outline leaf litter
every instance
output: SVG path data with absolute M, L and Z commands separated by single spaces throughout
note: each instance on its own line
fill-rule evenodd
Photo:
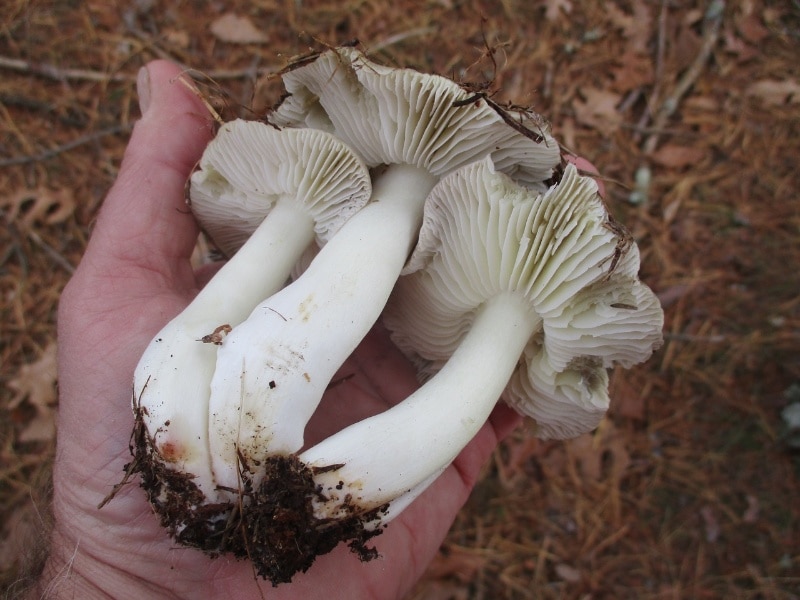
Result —
M 144 60 L 167 57 L 215 78 L 197 81 L 226 117 L 257 114 L 278 101 L 280 84 L 263 74 L 281 70 L 291 58 L 356 38 L 386 61 L 489 84 L 495 102 L 529 105 L 552 121 L 557 136 L 567 136 L 570 149 L 593 161 L 605 179 L 609 206 L 635 237 L 642 251 L 642 278 L 658 292 L 666 307 L 665 346 L 648 365 L 612 375 L 612 411 L 597 432 L 570 442 L 536 440 L 520 429 L 498 449 L 427 573 L 408 598 L 776 598 L 800 597 L 800 482 L 800 458 L 781 414 L 793 403 L 783 393 L 800 382 L 800 275 L 791 265 L 800 264 L 800 211 L 796 162 L 800 152 L 800 121 L 797 117 L 800 41 L 800 15 L 792 4 L 756 0 L 698 3 L 633 0 L 549 2 L 433 2 L 422 12 L 406 2 L 332 3 L 327 0 L 253 6 L 233 0 L 224 11 L 249 17 L 269 44 L 228 42 L 208 32 L 222 11 L 200 16 L 188 5 L 156 0 L 136 3 L 124 14 L 109 4 L 89 3 L 79 7 L 26 3 L 0 17 L 0 133 L 0 201 L 4 226 L 0 237 L 0 408 L 3 412 L 0 494 L 5 540 L 28 537 L 10 532 L 19 523 L 46 520 L 46 505 L 33 504 L 54 448 L 33 420 L 52 413 L 52 365 L 43 360 L 55 339 L 55 313 L 59 293 L 80 258 L 101 200 L 114 178 L 137 110 L 133 82 Z M 722 6 L 718 38 L 709 37 L 704 10 Z M 5 587 L 19 578 L 20 561 L 3 564 Z M 482 56 L 484 39 L 501 49 L 494 64 Z M 636 186 L 647 201 L 634 205 L 627 201 Z M 694 62 L 708 39 L 709 52 Z

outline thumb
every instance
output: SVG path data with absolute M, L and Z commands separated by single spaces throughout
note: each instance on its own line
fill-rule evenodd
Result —
M 137 84 L 143 116 L 135 126 L 116 181 L 108 195 L 99 216 L 96 228 L 87 252 L 102 271 L 114 271 L 121 267 L 137 267 L 162 275 L 168 275 L 176 263 L 189 258 L 197 235 L 196 225 L 185 204 L 184 193 L 186 181 L 213 133 L 214 122 L 189 80 L 176 65 L 167 61 L 153 61 L 141 69 L 137 80 Z

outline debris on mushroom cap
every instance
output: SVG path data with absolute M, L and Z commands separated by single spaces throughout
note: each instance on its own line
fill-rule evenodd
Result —
M 419 242 L 383 316 L 396 344 L 416 363 L 425 379 L 440 370 L 470 328 L 475 309 L 494 294 L 507 289 L 526 296 L 542 320 L 540 329 L 532 336 L 503 396 L 516 410 L 535 418 L 541 437 L 572 437 L 595 427 L 608 407 L 606 369 L 616 364 L 627 366 L 643 361 L 660 345 L 663 313 L 654 293 L 638 280 L 639 254 L 632 244 L 618 257 L 620 226 L 609 226 L 609 217 L 592 178 L 581 177 L 573 165 L 567 167 L 561 181 L 537 198 L 494 169 L 489 161 L 478 162 L 446 177 L 429 197 Z M 536 204 L 524 221 L 509 218 L 529 202 Z M 466 201 L 477 196 L 482 202 Z M 489 200 L 501 196 L 502 202 Z
M 408 69 L 389 68 L 370 61 L 358 49 L 347 47 L 327 51 L 311 62 L 284 74 L 283 81 L 289 95 L 269 118 L 270 122 L 281 127 L 312 127 L 331 132 L 354 148 L 371 168 L 382 164 L 402 163 L 424 168 L 438 177 L 490 154 L 497 169 L 508 174 L 520 183 L 542 189 L 560 160 L 560 149 L 544 119 L 529 111 L 507 111 L 471 94 L 449 79 Z
M 204 229 L 227 256 L 231 256 L 242 246 L 280 199 L 287 199 L 311 217 L 318 244 L 322 245 L 356 212 L 368 202 L 371 187 L 366 167 L 348 146 L 334 136 L 313 129 L 290 129 L 279 131 L 261 122 L 238 119 L 224 124 L 207 147 L 196 170 L 190 178 L 190 207 Z

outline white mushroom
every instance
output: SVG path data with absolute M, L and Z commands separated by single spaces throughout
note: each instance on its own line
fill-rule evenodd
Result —
M 326 133 L 312 130 L 277 130 L 260 123 L 237 121 L 225 124 L 207 148 L 191 182 L 192 209 L 227 251 L 234 254 L 184 311 L 169 322 L 150 342 L 134 373 L 134 408 L 147 436 L 149 460 L 168 470 L 187 475 L 209 503 L 231 496 L 218 490 L 212 471 L 208 435 L 208 399 L 219 345 L 230 330 L 245 319 L 259 302 L 283 286 L 293 265 L 317 234 L 320 244 L 369 199 L 371 186 L 367 169 L 345 144 Z M 161 487 L 150 494 L 156 504 L 166 505 L 171 485 L 156 475 L 153 484 Z M 233 234 L 235 227 L 241 227 L 245 234 Z
M 210 437 L 212 442 L 215 474 L 223 485 L 235 487 L 239 479 L 238 463 L 243 456 L 250 465 L 264 464 L 266 456 L 296 452 L 303 446 L 303 430 L 332 376 L 376 321 L 411 250 L 420 225 L 425 198 L 441 176 L 488 155 L 497 168 L 530 186 L 543 190 L 560 158 L 558 145 L 540 121 L 525 113 L 504 114 L 447 79 L 406 69 L 390 69 L 371 62 L 355 49 L 343 48 L 324 53 L 314 61 L 283 75 L 290 95 L 269 119 L 281 127 L 316 127 L 331 132 L 351 146 L 374 172 L 372 201 L 342 228 L 297 280 L 260 305 L 246 321 L 227 336 L 219 352 L 216 372 L 212 384 Z M 261 469 L 256 469 L 255 481 L 261 476 Z
M 362 511 L 398 501 L 404 506 L 450 463 L 484 423 L 501 394 L 518 410 L 535 418 L 543 435 L 574 436 L 594 428 L 608 407 L 605 369 L 616 363 L 629 365 L 646 359 L 660 343 L 663 315 L 655 295 L 637 279 L 638 254 L 607 214 L 594 182 L 569 165 L 560 182 L 538 197 L 495 170 L 490 160 L 482 160 L 443 179 L 429 197 L 419 243 L 406 269 L 413 272 L 400 280 L 385 313 L 385 323 L 394 333 L 394 341 L 432 376 L 420 389 L 395 407 L 351 426 L 302 453 L 298 458 L 313 469 L 336 464 L 314 477 L 324 496 L 314 501 L 319 518 L 351 514 L 354 504 Z M 400 506 L 392 506 L 379 517 L 384 522 L 398 514 Z
M 262 122 L 238 119 L 224 124 L 207 148 L 190 180 L 189 195 L 191 209 L 203 228 L 226 256 L 231 256 L 254 235 L 268 260 L 257 266 L 261 278 L 273 278 L 271 286 L 276 291 L 285 284 L 291 269 L 314 238 L 320 247 L 336 233 L 347 220 L 368 202 L 371 187 L 365 167 L 346 145 L 332 135 L 320 135 L 314 130 L 288 130 L 283 133 Z

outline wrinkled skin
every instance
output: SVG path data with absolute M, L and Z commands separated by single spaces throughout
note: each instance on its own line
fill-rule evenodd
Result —
M 140 487 L 129 484 L 101 511 L 96 506 L 122 478 L 123 465 L 130 460 L 128 442 L 134 419 L 130 409 L 132 373 L 141 353 L 153 335 L 187 305 L 210 275 L 210 269 L 195 274 L 188 262 L 198 231 L 183 202 L 185 180 L 212 134 L 211 119 L 199 99 L 177 80 L 179 69 L 168 62 L 154 62 L 140 76 L 140 96 L 145 114 L 136 126 L 116 182 L 106 198 L 84 258 L 62 296 L 59 314 L 59 377 L 60 399 L 57 455 L 54 470 L 54 525 L 50 557 L 35 596 L 80 598 L 262 598 L 401 598 L 422 574 L 474 484 L 480 468 L 498 442 L 520 421 L 511 410 L 498 406 L 491 419 L 447 471 L 375 541 L 382 558 L 363 564 L 344 546 L 318 559 L 309 571 L 274 590 L 268 582 L 255 580 L 249 563 L 225 558 L 212 560 L 198 551 L 176 547 L 160 527 Z M 417 387 L 413 370 L 389 342 L 384 331 L 376 327 L 340 372 L 355 375 L 329 391 L 309 429 L 312 440 L 401 400 Z

